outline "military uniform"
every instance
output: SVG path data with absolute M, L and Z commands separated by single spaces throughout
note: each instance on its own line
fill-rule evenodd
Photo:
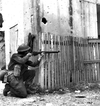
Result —
M 27 97 L 28 90 L 30 85 L 32 82 L 35 75 L 35 70 L 28 70 L 28 66 L 30 66 L 34 67 L 39 65 L 40 64 L 40 60 L 37 60 L 37 61 L 33 63 L 32 61 L 29 61 L 29 57 L 31 56 L 27 55 L 28 52 L 25 55 L 24 52 L 28 51 L 29 51 L 30 48 L 28 46 L 22 45 L 20 47 L 19 45 L 18 51 L 17 49 L 18 53 L 14 53 L 11 58 L 10 61 L 9 65 L 8 66 L 8 73 L 11 72 L 8 76 L 7 74 L 7 85 L 6 83 L 5 88 L 3 93 L 6 97 L 8 95 L 6 94 L 10 91 L 12 95 L 19 97 L 23 97 L 21 98 Z M 19 66 L 20 69 L 17 69 L 18 70 L 22 70 L 19 72 L 16 71 L 16 66 L 15 68 L 16 65 Z M 21 73 L 18 75 L 16 74 Z

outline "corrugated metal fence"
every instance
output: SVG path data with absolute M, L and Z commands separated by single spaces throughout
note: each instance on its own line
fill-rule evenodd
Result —
M 94 43 L 87 39 L 82 38 L 78 38 L 70 36 L 57 36 L 49 33 L 47 34 L 42 34 L 39 39 L 39 47 L 41 50 L 50 51 L 58 50 L 61 52 L 54 54 L 45 54 L 45 56 L 41 63 L 40 68 L 39 78 L 39 82 L 42 88 L 45 89 L 57 89 L 63 87 L 69 86 L 71 82 L 72 83 L 79 83 L 80 81 L 91 82 L 99 81 L 100 77 L 99 68 L 100 48 L 100 42 L 96 42 L 96 40 Z

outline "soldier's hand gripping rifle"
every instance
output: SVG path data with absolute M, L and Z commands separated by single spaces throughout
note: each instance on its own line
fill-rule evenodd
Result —
M 33 51 L 32 54 L 33 55 L 35 56 L 42 53 L 45 54 L 55 53 L 59 53 L 61 51 Z

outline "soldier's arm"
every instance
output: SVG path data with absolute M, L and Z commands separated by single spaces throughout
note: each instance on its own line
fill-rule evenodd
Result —
M 26 63 L 31 55 L 27 54 L 26 56 L 22 57 L 19 56 L 15 54 L 16 55 L 13 55 L 12 59 L 13 57 L 13 61 L 14 59 L 17 63 L 22 64 Z
M 43 53 L 38 59 L 38 60 L 34 62 L 30 61 L 27 61 L 26 64 L 30 66 L 35 67 L 39 65 L 41 61 L 43 56 L 45 55 Z
M 26 64 L 30 66 L 35 67 L 39 65 L 40 64 L 40 60 L 39 62 L 38 60 L 34 62 L 30 61 L 27 61 Z

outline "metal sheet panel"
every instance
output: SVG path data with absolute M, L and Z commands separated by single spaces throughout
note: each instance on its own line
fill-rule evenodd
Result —
M 89 25 L 90 31 L 89 29 L 90 35 L 88 36 L 96 38 L 98 37 L 97 30 L 97 11 L 96 4 L 91 4 L 90 2 L 89 6 L 90 4 L 90 27 Z
M 96 4 L 91 3 L 87 2 L 84 2 L 85 16 L 85 30 L 84 28 L 85 32 L 85 36 L 88 37 L 93 37 L 93 38 L 97 37 L 97 15 Z
M 85 23 L 85 27 L 84 25 L 85 29 L 84 27 L 85 32 L 85 36 L 88 37 L 90 35 L 89 32 L 89 27 L 90 21 L 90 17 L 89 4 L 88 2 L 84 2 L 84 8 L 85 14 L 84 15 L 85 21 L 84 19 Z

